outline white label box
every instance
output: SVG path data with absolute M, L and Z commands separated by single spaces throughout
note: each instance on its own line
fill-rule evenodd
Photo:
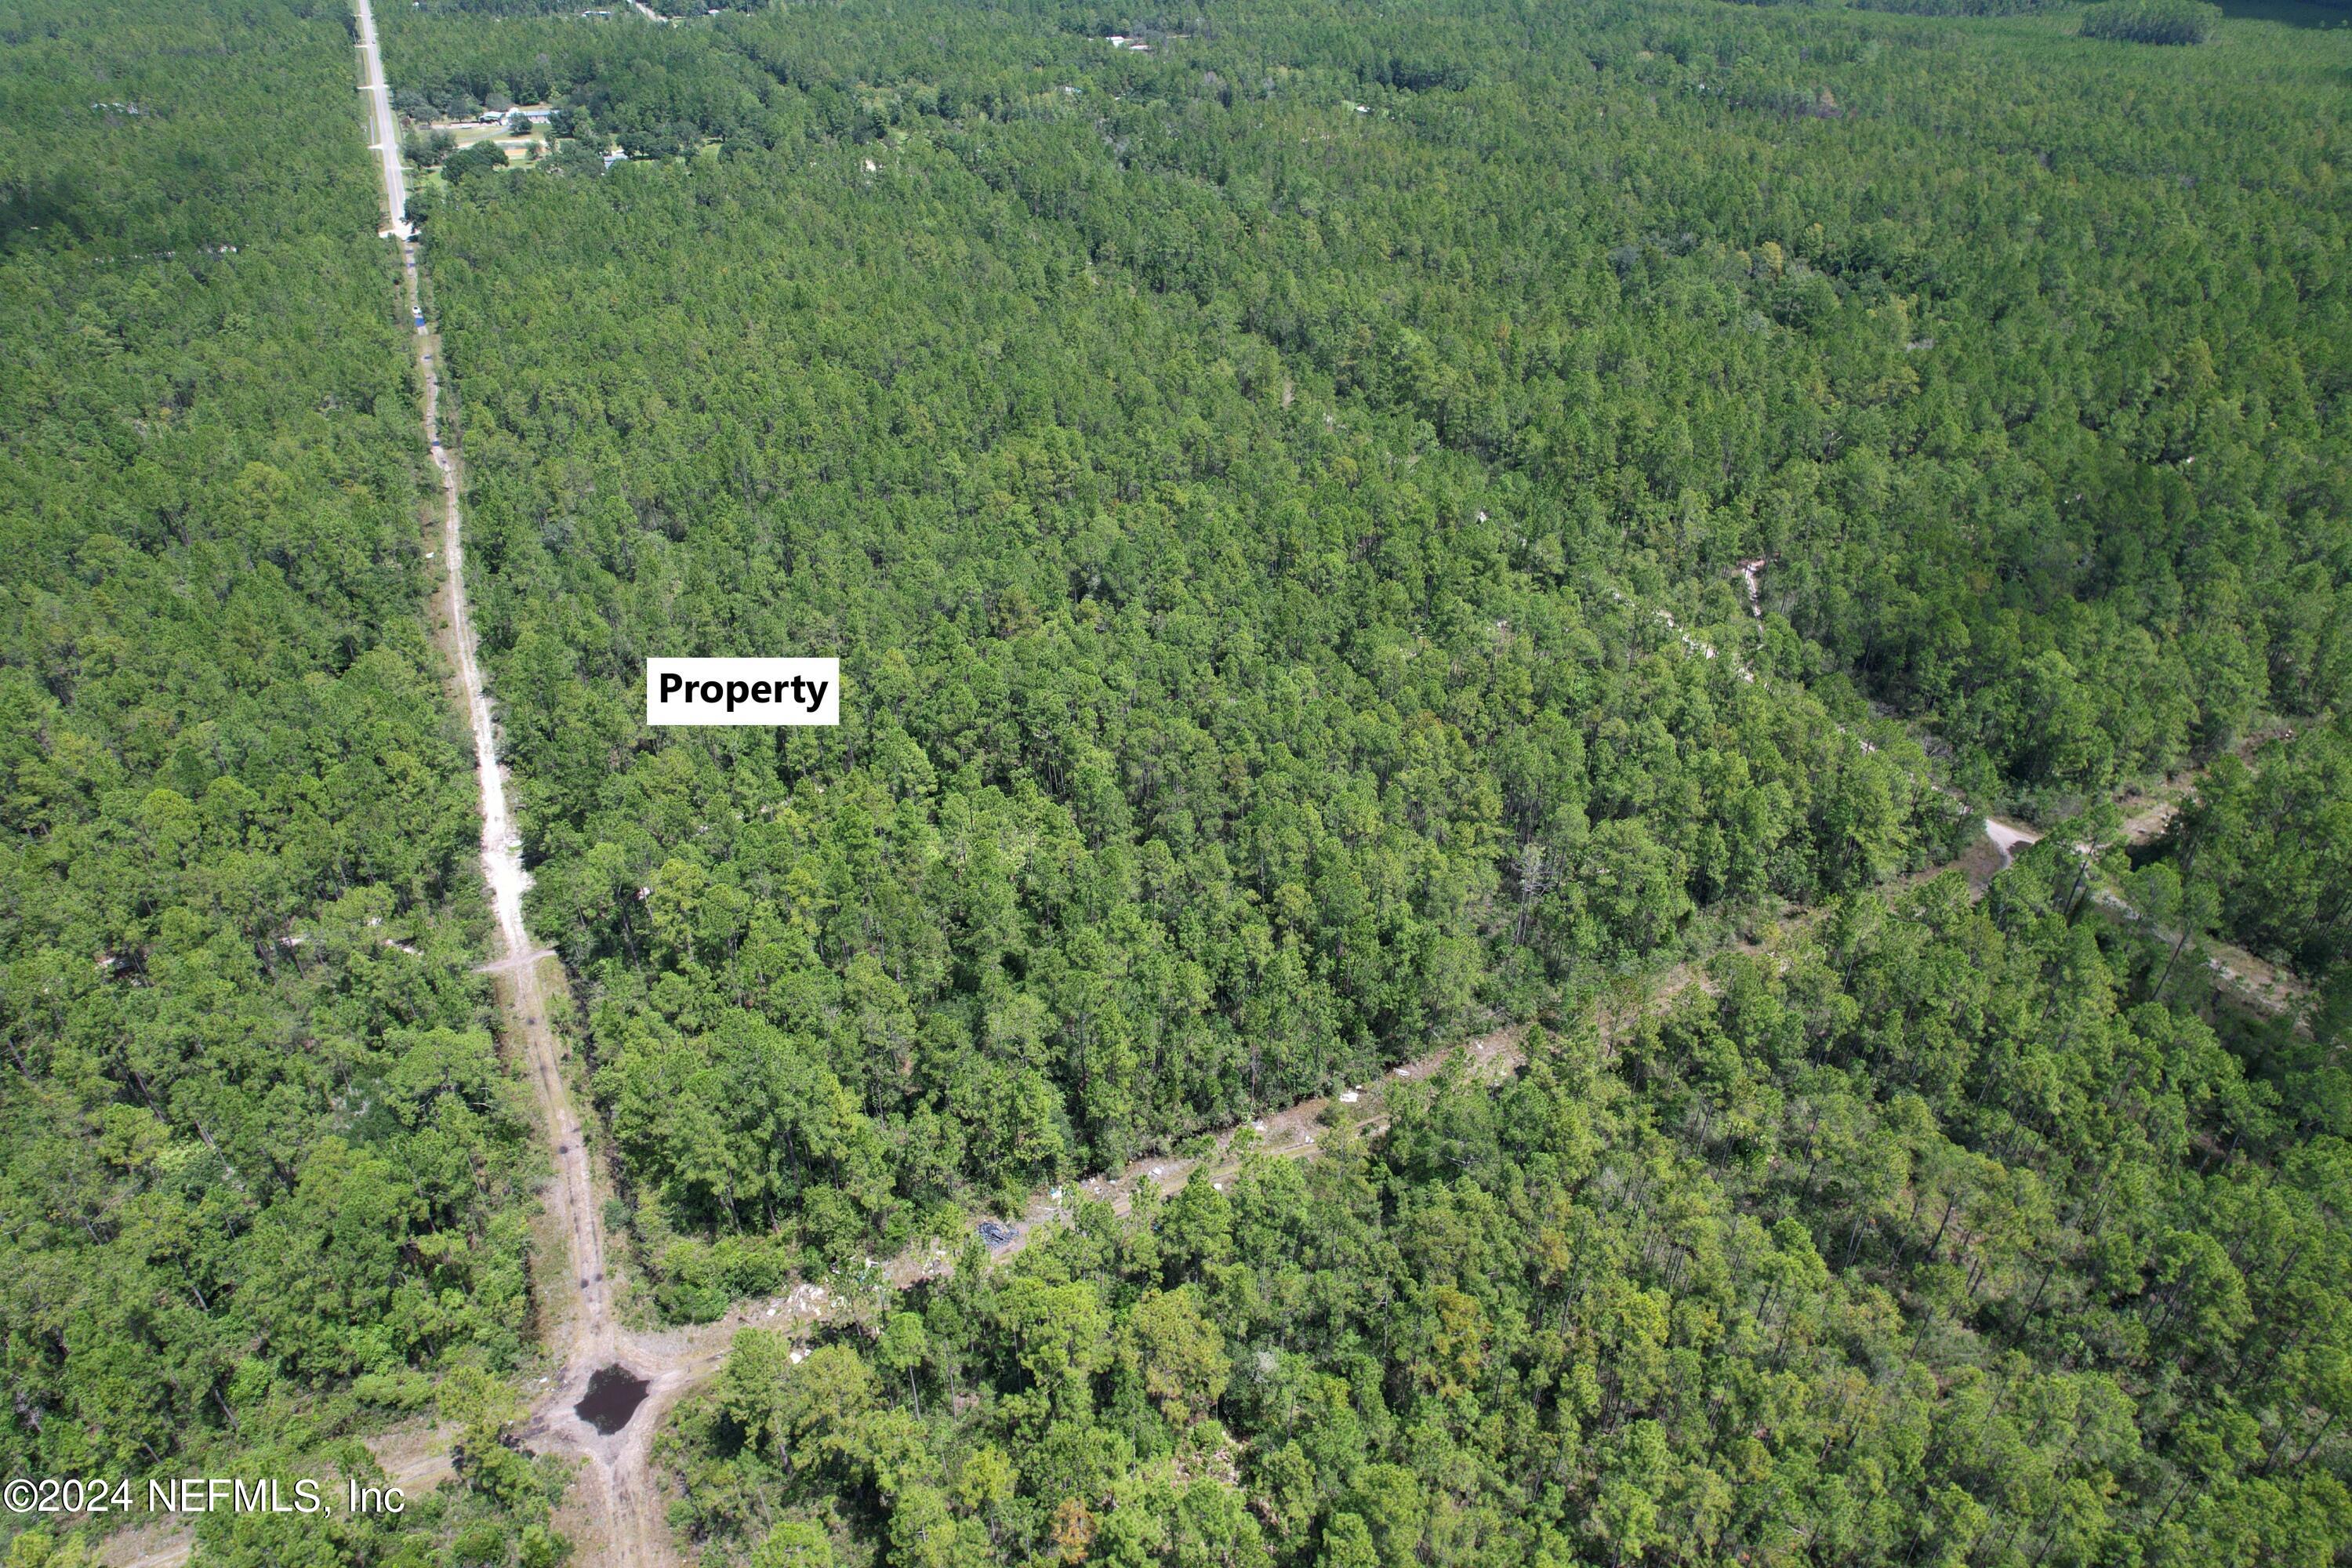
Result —
M 646 662 L 646 722 L 651 725 L 768 727 L 777 726 L 836 726 L 839 722 L 840 681 L 837 658 L 656 658 Z

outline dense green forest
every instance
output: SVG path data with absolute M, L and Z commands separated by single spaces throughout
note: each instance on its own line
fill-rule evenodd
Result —
M 861 1306 L 809 1348 L 756 1329 L 663 1438 L 684 1538 L 707 1563 L 2193 1563 L 2336 1562 L 2347 1546 L 2345 957 L 2352 898 L 2345 721 L 2352 552 L 2343 47 L 2179 11 L 2204 44 L 2160 49 L 2170 12 L 1966 5 L 1967 20 L 1802 7 L 1265 5 L 1159 17 L 1039 5 L 796 7 L 656 28 L 514 15 L 399 19 L 393 71 L 412 106 L 553 101 L 551 155 L 429 186 L 417 198 L 460 399 L 480 603 L 538 879 L 533 921 L 575 970 L 632 1233 L 663 1311 L 699 1319 L 801 1268 L 887 1251 L 939 1215 L 1155 1150 L 1507 1018 L 1549 1018 L 1522 1075 L 1407 1089 L 1391 1126 L 1050 1231 L 1005 1268 L 969 1247 L 951 1278 Z M 636 717 L 647 655 L 838 652 L 847 696 L 837 732 L 646 731 Z M 2182 956 L 2221 933 L 2336 986 L 2299 1019 L 2243 1012 Z M 2033 812 L 2054 830 L 1973 906 L 1959 877 L 1886 886 L 1958 850 L 1987 806 Z M 2114 842 L 2106 791 L 2194 768 L 2197 799 L 2165 837 L 2087 873 L 2067 846 Z M 1752 936 L 1671 1006 L 1628 1010 L 1626 980 Z
M 524 1352 L 528 1115 L 496 1058 L 467 910 L 476 821 L 467 763 L 425 637 L 415 399 L 340 7 L 275 1 L 83 5 L 15 0 L 0 10 L 0 1321 L 8 1401 L 0 1413 L 0 1470 L 10 1478 L 374 1473 L 354 1436 L 395 1411 L 430 1407 L 445 1371 L 504 1374 Z M 331 1544 L 340 1561 L 423 1562 L 468 1527 L 503 1551 L 516 1531 L 490 1506 L 451 1497 L 394 1520 L 207 1520 L 208 1561 L 278 1565 Z M 39 1530 L 16 1541 L 11 1564 L 47 1561 Z
M 1294 375 L 1312 375 L 1528 486 L 1512 564 L 1637 555 L 1677 581 L 1766 556 L 1775 604 L 1880 699 L 1929 721 L 1998 786 L 2087 788 L 2226 747 L 2266 708 L 2326 712 L 2344 693 L 2345 455 L 2330 417 L 2347 374 L 2340 63 L 2296 68 L 2243 44 L 2183 55 L 2056 37 L 2052 24 L 1950 25 L 1682 6 L 1546 18 L 1499 6 L 1459 8 L 1426 24 L 1263 6 L 1137 56 L 1050 6 L 1024 28 L 982 11 L 792 13 L 686 30 L 420 24 L 400 47 L 418 88 L 567 95 L 592 130 L 641 157 L 720 143 L 792 160 L 881 139 L 900 155 L 882 184 L 934 186 L 934 161 L 971 170 L 1036 218 L 1035 243 L 1233 321 Z
M 1391 1094 L 1394 1123 L 1374 1142 L 1338 1134 L 1312 1163 L 1254 1154 L 1221 1190 L 1203 1176 L 1118 1218 L 1098 1204 L 1002 1270 L 970 1254 L 956 1275 L 800 1353 L 767 1329 L 742 1330 L 725 1373 L 682 1415 L 670 1441 L 684 1524 L 711 1563 L 1004 1563 L 1418 1564 L 2335 1563 L 2352 1533 L 2338 1431 L 2352 1405 L 2352 1255 L 2340 1068 L 2315 1060 L 2258 1082 L 2202 1022 L 2141 999 L 2164 947 L 2080 916 L 2072 858 L 2037 850 L 1975 905 L 1955 872 L 1895 900 L 1845 898 L 1812 940 L 1716 964 L 1716 989 L 1598 1035 L 1585 1019 L 1532 1045 L 1528 1068 L 1501 1090 L 1458 1073 Z
M 1702 950 L 1786 903 L 1813 904 L 1951 854 L 1973 820 L 1928 784 L 1927 739 L 1967 798 L 2058 811 L 2116 783 L 2225 757 L 2268 721 L 2335 711 L 2346 689 L 2347 292 L 2340 58 L 2293 60 L 2254 31 L 2193 55 L 2074 37 L 2072 17 L 1975 23 L 1722 6 L 1452 6 L 1433 16 L 1263 5 L 1185 22 L 945 5 L 784 11 L 669 28 L 420 16 L 394 27 L 394 81 L 415 100 L 551 99 L 566 153 L 418 196 L 462 407 L 483 612 L 539 881 L 536 921 L 587 984 L 597 1085 L 667 1310 L 704 1317 L 803 1260 L 885 1248 L 959 1194 L 1012 1194 L 1323 1088 L 1603 976 Z M 851 699 L 835 732 L 649 734 L 636 718 L 646 655 L 837 650 Z M 2347 885 L 2336 858 L 2294 941 L 2324 964 Z
M 2199 0 L 2103 0 L 2085 10 L 2079 31 L 2081 37 L 2128 42 L 2170 45 L 2193 45 L 2206 42 L 2222 18 L 2221 7 Z
M 553 0 L 426 0 L 381 16 L 465 487 L 467 573 L 534 883 L 530 924 L 562 952 L 634 1324 L 714 1321 L 740 1299 L 965 1231 L 971 1216 L 1530 1018 L 1524 1069 L 1391 1085 L 1381 1126 L 1335 1105 L 1326 1149 L 1106 1206 L 803 1333 L 753 1329 L 661 1438 L 682 1545 L 709 1568 L 1107 1562 L 1190 1568 L 1697 1563 L 2022 1568 L 2327 1567 L 2352 1553 L 2352 1087 L 2341 1058 L 2352 1020 L 2352 33 L 2245 21 L 2189 0 L 1259 2 L 1135 14 L 1053 0 L 696 6 L 674 24 Z M 0 0 L 0 1303 L 8 1476 L 368 1472 L 362 1435 L 441 1425 L 461 1477 L 397 1519 L 208 1518 L 200 1562 L 551 1565 L 564 1469 L 511 1436 L 534 1359 L 532 1117 L 492 1029 L 467 742 L 428 632 L 417 385 L 337 0 Z M 649 731 L 640 717 L 650 655 L 837 654 L 839 729 Z M 2315 999 L 2274 1017 L 2214 986 L 2196 944 L 2211 935 L 2294 969 Z M 1986 889 L 1948 870 L 1994 809 L 2049 830 Z M 2161 837 L 2124 847 L 2110 795 L 2168 777 L 2188 804 Z M 520 158 L 430 122 L 551 103 Z M 6 1541 L 9 1568 L 82 1568 L 84 1544 L 44 1525 Z
M 2218 758 L 2182 816 L 2149 857 L 2173 875 L 2171 903 L 2199 934 L 2216 931 L 2320 984 L 2315 1026 L 2323 1037 L 2340 1039 L 2352 1026 L 2352 721 L 2339 714 L 2331 723 L 2273 740 L 2252 753 L 2251 765 L 2233 755 Z

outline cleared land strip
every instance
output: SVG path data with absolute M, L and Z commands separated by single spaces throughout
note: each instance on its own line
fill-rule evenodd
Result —
M 1166 1156 L 1139 1160 L 1117 1173 L 1088 1179 L 1034 1198 L 1022 1215 L 1019 1235 L 992 1252 L 998 1261 L 1023 1251 L 1040 1228 L 1070 1217 L 1078 1200 L 1108 1202 L 1117 1214 L 1127 1214 L 1145 1182 L 1170 1193 L 1205 1169 L 1213 1183 L 1237 1175 L 1242 1152 L 1234 1145 L 1245 1127 L 1255 1137 L 1254 1147 L 1278 1157 L 1310 1157 L 1320 1150 L 1334 1121 L 1348 1121 L 1361 1137 L 1377 1133 L 1389 1124 L 1384 1091 L 1397 1081 L 1427 1080 L 1458 1056 L 1473 1079 L 1491 1084 L 1506 1080 L 1523 1065 L 1526 1026 L 1521 1023 L 1449 1047 L 1391 1069 L 1385 1076 L 1328 1096 L 1312 1098 L 1220 1132 L 1213 1149 L 1195 1157 Z M 2017 848 L 2040 841 L 2040 831 L 1987 817 L 1984 835 L 1961 858 L 1904 879 L 1913 884 L 1953 869 L 1963 870 L 1979 898 L 1996 871 L 2007 867 Z M 1601 1019 L 1601 1034 L 1612 1041 L 1630 1026 L 1707 980 L 1705 960 L 1688 960 L 1643 977 L 1640 998 Z M 2251 1005 L 2273 1013 L 2282 1010 L 2303 992 L 2290 975 L 2277 995 L 2262 991 L 2241 973 L 2245 958 L 2233 964 L 2216 957 L 2208 965 L 2213 975 Z M 2141 845 L 2161 836 L 2178 808 L 2173 802 L 2132 815 L 2123 825 L 2124 842 Z M 892 1279 L 901 1285 L 946 1271 L 946 1254 L 936 1252 L 902 1261 Z M 2141 918 L 2114 892 L 2102 888 L 2097 895 L 2100 906 L 2133 921 Z M 1822 910 L 1805 908 L 1784 923 L 1791 933 L 1817 922 Z M 1761 952 L 1768 949 L 1745 942 L 1719 951 Z
M 548 1353 L 561 1364 L 534 1406 L 529 1430 L 540 1448 L 584 1459 L 586 1486 L 574 1489 L 563 1521 L 588 1563 L 635 1567 L 668 1563 L 673 1555 L 648 1468 L 646 1436 L 658 1412 L 642 1411 L 617 1433 L 599 1433 L 573 1412 L 597 1369 L 617 1363 L 661 1385 L 662 1370 L 644 1363 L 667 1358 L 669 1344 L 643 1344 L 614 1321 L 596 1172 L 564 1072 L 565 1051 L 554 1027 L 550 1003 L 563 998 L 566 984 L 561 966 L 528 931 L 521 901 L 530 881 L 523 868 L 465 588 L 461 467 L 443 437 L 436 367 L 446 363 L 424 303 L 419 250 L 404 211 L 404 183 L 370 0 L 354 0 L 369 103 L 387 203 L 388 233 L 400 242 L 406 301 L 423 387 L 421 426 L 437 474 L 441 505 L 440 579 L 436 602 L 439 633 L 473 742 L 482 823 L 480 859 L 499 931 L 499 952 L 489 964 L 509 1046 L 517 1047 L 543 1121 L 553 1174 L 542 1196 L 551 1230 L 562 1238 L 565 1259 L 541 1258 L 536 1280 Z

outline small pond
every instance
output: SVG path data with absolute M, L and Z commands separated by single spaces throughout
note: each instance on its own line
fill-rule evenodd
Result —
M 593 1372 L 583 1397 L 575 1405 L 575 1413 L 603 1436 L 611 1436 L 624 1429 L 645 1399 L 648 1389 L 647 1381 L 621 1365 L 611 1363 Z

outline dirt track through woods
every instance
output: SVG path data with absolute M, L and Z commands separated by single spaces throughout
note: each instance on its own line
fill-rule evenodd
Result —
M 550 1235 L 562 1238 L 564 1258 L 540 1257 L 533 1279 L 550 1363 L 519 1436 L 531 1450 L 579 1458 L 583 1468 L 556 1521 L 575 1542 L 580 1568 L 666 1568 L 678 1560 L 662 1489 L 649 1461 L 652 1436 L 678 1398 L 718 1370 L 738 1329 L 807 1324 L 835 1311 L 839 1300 L 817 1284 L 797 1285 L 786 1295 L 740 1303 L 717 1322 L 668 1331 L 634 1332 L 614 1321 L 597 1172 L 565 1076 L 567 1057 L 549 1005 L 568 999 L 562 970 L 529 935 L 521 906 L 528 888 L 465 592 L 461 465 L 443 440 L 439 401 L 440 339 L 424 312 L 419 252 L 404 216 L 405 185 L 369 0 L 354 0 L 372 137 L 386 191 L 387 236 L 399 241 L 408 315 L 423 383 L 422 424 L 440 488 L 436 626 L 474 745 L 482 817 L 481 861 L 499 929 L 498 955 L 484 967 L 497 989 L 508 1057 L 528 1076 L 544 1123 L 553 1172 L 543 1196 Z M 1328 1138 L 1327 1115 L 1337 1108 L 1364 1133 L 1387 1125 L 1386 1089 L 1432 1077 L 1457 1054 L 1480 1081 L 1504 1080 L 1523 1063 L 1524 1026 L 1513 1026 L 1423 1057 L 1332 1096 L 1309 1099 L 1247 1123 L 1262 1149 L 1282 1157 L 1311 1157 Z M 1128 1213 L 1145 1182 L 1171 1193 L 1204 1166 L 1219 1184 L 1238 1173 L 1237 1126 L 1201 1159 L 1160 1156 L 1034 1197 L 996 1259 L 1013 1257 L 1084 1197 Z M 389 1479 L 416 1490 L 449 1479 L 449 1433 L 419 1423 L 371 1442 Z M 646 1398 L 618 1433 L 602 1435 L 573 1413 L 593 1372 L 617 1363 L 646 1380 Z M 164 1526 L 115 1536 L 104 1555 L 121 1568 L 175 1568 L 190 1556 L 186 1529 Z M 2226 949 L 2210 967 L 2253 1005 L 2284 1011 L 2300 993 L 2294 982 Z M 2038 832 L 1989 817 L 1985 835 L 1958 863 L 1978 890 Z M 873 1268 L 859 1288 L 903 1287 L 949 1268 L 948 1253 L 931 1247 Z M 1690 961 L 1650 978 L 1633 1013 L 1650 1010 L 1705 981 L 1704 965 Z M 2145 843 L 2164 830 L 2174 806 L 2163 801 L 2128 819 L 2126 838 Z M 1752 614 L 1758 614 L 1757 563 L 1742 563 Z M 2110 890 L 2100 901 L 2137 919 Z M 1622 1013 L 1607 1023 L 1612 1034 L 1629 1020 Z
M 676 1555 L 649 1462 L 650 1435 L 679 1393 L 723 1355 L 722 1323 L 697 1331 L 640 1336 L 616 1322 L 601 1208 L 602 1184 L 566 1077 L 567 1056 L 551 1005 L 570 1003 L 562 967 L 528 931 L 521 901 L 530 884 L 507 798 L 507 784 L 465 590 L 461 465 L 444 433 L 440 399 L 443 346 L 425 311 L 418 247 L 404 211 L 404 187 L 386 84 L 369 0 L 354 0 L 370 111 L 385 187 L 389 233 L 400 245 L 405 301 L 423 384 L 421 423 L 440 489 L 436 629 L 473 743 L 482 823 L 480 860 L 498 929 L 497 952 L 487 968 L 497 992 L 508 1058 L 526 1075 L 540 1110 L 553 1171 L 542 1195 L 549 1236 L 562 1238 L 562 1258 L 548 1248 L 535 1260 L 534 1290 L 551 1371 L 520 1433 L 527 1447 L 583 1460 L 583 1471 L 558 1520 L 591 1568 L 660 1568 Z M 573 1412 L 593 1372 L 614 1363 L 646 1379 L 647 1396 L 619 1431 L 602 1434 Z

